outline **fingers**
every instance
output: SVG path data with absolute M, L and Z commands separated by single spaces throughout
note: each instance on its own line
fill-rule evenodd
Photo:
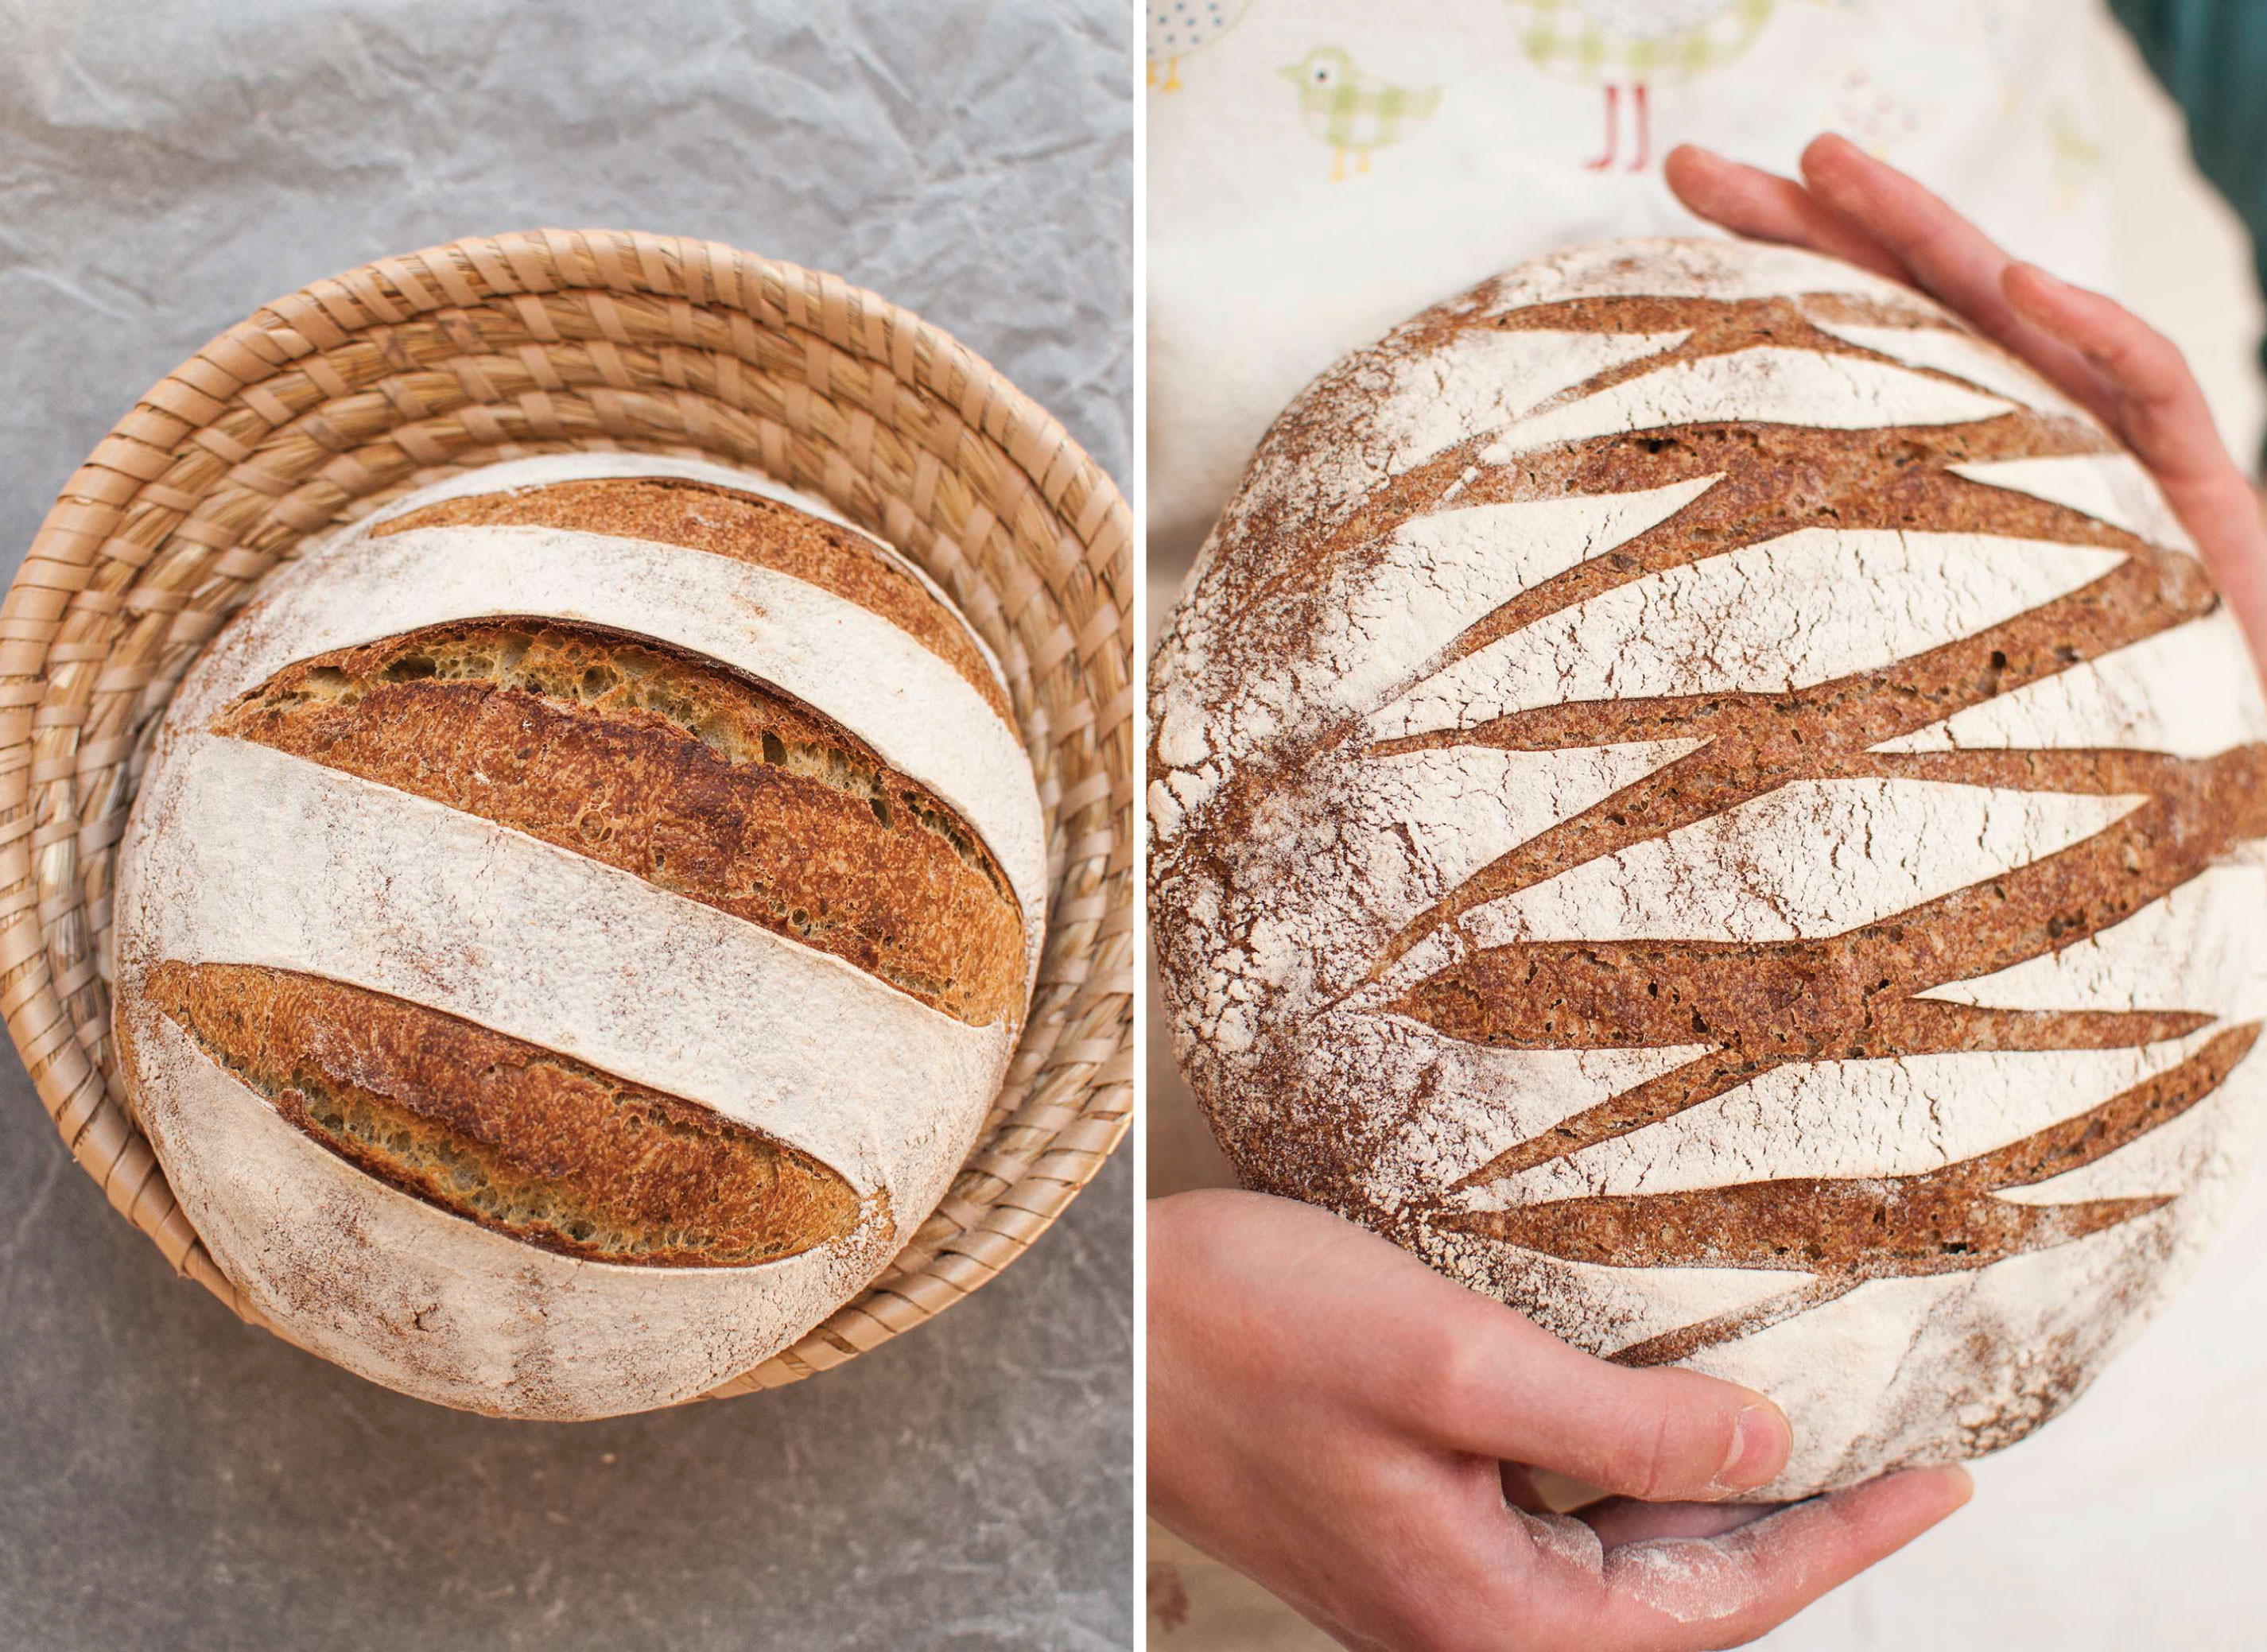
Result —
M 2242 483 L 2220 441 L 2202 391 L 2176 346 L 2113 300 L 2063 281 L 2035 265 L 2016 263 L 2007 267 L 2000 283 L 2010 305 L 2032 325 L 2083 355 L 2117 396 L 2123 438 L 2161 479 L 2205 479 L 2224 473 Z
M 1921 287 L 2015 354 L 2113 428 L 2156 477 L 2197 545 L 2267 674 L 2267 530 L 2261 526 L 2259 497 L 2225 452 L 2202 393 L 2175 346 L 2108 298 L 2070 286 L 2033 266 L 2016 264 L 1984 233 L 1919 182 L 1830 134 L 1815 140 L 1802 154 L 1801 185 L 1686 145 L 1663 164 L 1669 186 L 1692 211 L 1743 236 L 1811 247 Z
M 2073 396 L 2092 404 L 2100 391 L 2084 358 L 2076 350 L 2020 315 L 2002 289 L 2001 277 L 2012 260 L 1978 229 L 1920 183 L 1834 135 L 1816 139 L 1802 154 L 1802 173 L 1810 191 L 1836 211 L 1858 223 L 1903 267 L 1904 276 L 2014 352 Z
M 1928 291 L 2025 360 L 2066 392 L 2102 413 L 2102 387 L 2082 355 L 2021 315 L 1999 286 L 2010 259 L 1988 238 L 1919 183 L 1834 135 L 1816 138 L 1802 155 L 1803 184 L 1685 145 L 1663 163 L 1666 179 L 1688 208 L 1741 235 L 1809 247 Z
M 2262 527 L 2257 494 L 2226 450 L 2202 391 L 2176 346 L 2116 302 L 2060 280 L 2034 265 L 2011 266 L 2002 281 L 2010 303 L 2037 326 L 2083 354 L 2111 393 L 2110 423 L 2163 487 L 2263 664 L 2267 669 L 2267 528 Z
M 1830 134 L 1816 138 L 1804 150 L 1801 164 L 1806 184 L 1822 201 L 1866 226 L 1868 233 L 1898 261 L 1909 279 L 1996 335 L 2021 325 L 1999 288 L 1999 275 L 2010 260 L 2006 253 L 1945 201 L 1908 175 L 1869 156 L 1844 138 Z
M 1777 1475 L 1786 1460 L 1792 1437 L 1785 1418 L 1764 1395 L 1675 1367 L 1628 1370 L 1574 1349 L 1515 1313 L 1470 1292 L 1457 1292 L 1464 1298 L 1420 1353 L 1426 1369 L 1406 1380 L 1413 1425 L 1448 1449 L 1541 1466 L 1612 1493 L 1652 1501 L 1714 1501 L 1752 1488 Z
M 1972 1488 L 1963 1469 L 1949 1467 L 1910 1471 L 1763 1516 L 1720 1535 L 1664 1535 L 1606 1547 L 1594 1574 L 1579 1543 L 1531 1537 L 1535 1586 L 1530 1604 L 1534 1619 L 1588 1636 L 1578 1642 L 1663 1652 L 1741 1644 L 1767 1631 L 1912 1539 L 1967 1502 Z M 1530 1516 L 1521 1522 L 1530 1534 L 1537 1523 Z
M 1684 144 L 1674 149 L 1663 164 L 1664 178 L 1679 200 L 1693 213 L 1739 235 L 1762 240 L 1797 245 L 1844 259 L 1892 279 L 1906 279 L 1899 262 L 1863 230 L 1797 182 L 1725 157 L 1695 145 Z
M 1626 1546 L 1606 1555 L 1603 1582 L 1635 1643 L 1648 1620 L 1659 1635 L 1670 1619 L 1679 1629 L 1662 1637 L 1664 1645 L 1736 1644 L 1761 1634 L 1894 1552 L 1967 1503 L 1973 1488 L 1964 1469 L 1950 1467 L 1912 1471 L 1800 1504 L 1713 1539 L 1671 1539 Z M 1705 1642 L 1687 1637 L 1701 1623 L 1708 1626 Z

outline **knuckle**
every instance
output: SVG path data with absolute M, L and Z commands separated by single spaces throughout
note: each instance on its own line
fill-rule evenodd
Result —
M 1628 1429 L 1623 1475 L 1628 1495 L 1644 1501 L 1656 1501 L 1688 1488 L 1690 1459 L 1696 1455 L 1691 1432 L 1680 1427 L 1675 1407 L 1654 1400 L 1641 1406 Z
M 2167 336 L 2121 306 L 2107 331 L 2110 349 L 2128 372 L 2152 381 L 2162 381 L 2185 369 L 2185 361 L 2178 347 Z
M 1415 1420 L 1429 1429 L 1452 1429 L 1467 1419 L 1486 1400 L 1489 1359 L 1478 1339 L 1444 1329 L 1423 1338 L 1413 1351 L 1408 1385 Z
M 1676 1480 L 1676 1431 L 1670 1411 L 1665 1407 L 1655 1407 L 1651 1411 L 1647 1426 L 1640 1430 L 1643 1444 L 1640 1472 L 1640 1496 L 1651 1501 L 1670 1491 Z
M 2112 338 L 2112 347 L 2128 370 L 2139 375 L 2159 376 L 2178 357 L 2176 349 L 2170 342 L 2136 320 L 2131 324 L 2130 330 L 2122 340 Z

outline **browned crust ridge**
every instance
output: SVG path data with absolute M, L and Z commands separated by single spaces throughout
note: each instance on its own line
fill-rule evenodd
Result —
M 295 662 L 240 698 L 214 720 L 213 732 L 246 739 L 480 816 L 583 855 L 841 959 L 932 1008 L 972 1025 L 1021 1022 L 1027 969 L 1022 910 L 1001 870 L 970 826 L 928 788 L 891 768 L 847 730 L 782 693 L 714 663 L 608 631 L 532 619 L 454 622 Z
M 370 1175 L 437 1209 L 541 1249 L 591 1261 L 645 1267 L 741 1267 L 781 1260 L 850 1236 L 861 1226 L 862 1200 L 840 1173 L 810 1155 L 685 1100 L 621 1080 L 573 1059 L 394 997 L 313 976 L 265 967 L 164 961 L 149 973 L 149 1002 L 311 1139 Z
M 2211 760 L 2186 760 L 2136 752 L 1948 753 L 1927 771 L 1976 776 L 2001 766 L 2003 783 L 2052 785 L 2057 791 L 2143 793 L 2151 799 L 2107 829 L 2051 855 L 1851 932 L 1816 940 L 1744 943 L 1656 940 L 1516 943 L 1482 950 L 1412 985 L 1393 1008 L 1463 1042 L 1520 1048 L 1662 1047 L 1706 1042 L 1717 1048 L 1513 1145 L 1456 1185 L 1481 1186 L 1676 1115 L 1783 1064 L 1978 1050 L 2047 1050 L 2132 1047 L 2200 1031 L 2214 1018 L 2194 1011 L 2009 1011 L 1920 998 L 1938 986 L 1997 972 L 2102 932 L 2196 876 L 2241 840 L 2267 833 L 2267 748 L 2246 745 Z
M 2256 1022 L 2222 1031 L 2183 1061 L 2091 1107 L 1999 1149 L 1918 1174 L 1865 1179 L 1781 1179 L 1653 1195 L 1603 1195 L 1477 1212 L 1447 1212 L 1435 1219 L 1444 1228 L 1481 1234 L 1570 1261 L 1626 1267 L 1689 1266 L 1809 1272 L 1814 1279 L 1790 1292 L 1632 1344 L 1613 1356 L 1625 1365 L 1674 1362 L 1715 1343 L 1749 1334 L 1875 1279 L 1928 1276 L 1980 1269 L 2013 1256 L 2073 1242 L 2162 1209 L 2171 1195 L 2081 1199 L 2062 1203 L 2019 1202 L 1995 1196 L 2090 1165 L 2177 1117 L 2218 1090 L 2257 1041 L 2260 1027 Z

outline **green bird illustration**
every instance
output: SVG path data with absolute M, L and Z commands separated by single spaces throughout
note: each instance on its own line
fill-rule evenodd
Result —
M 1346 178 L 1346 157 L 1352 151 L 1361 172 L 1368 172 L 1371 151 L 1394 144 L 1429 120 L 1439 105 L 1439 87 L 1412 89 L 1382 83 L 1361 73 L 1346 51 L 1334 47 L 1317 47 L 1299 62 L 1278 71 L 1297 89 L 1301 117 L 1310 130 L 1333 148 L 1333 181 Z

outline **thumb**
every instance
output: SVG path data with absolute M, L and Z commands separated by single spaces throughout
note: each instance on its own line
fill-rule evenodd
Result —
M 1626 1369 L 1575 1349 L 1500 1304 L 1465 1293 L 1473 1312 L 1457 1315 L 1455 1356 L 1417 1391 L 1426 1396 L 1420 1426 L 1443 1446 L 1557 1471 L 1613 1494 L 1653 1502 L 1720 1500 L 1752 1490 L 1773 1479 L 1786 1465 L 1793 1430 L 1779 1407 L 1760 1393 L 1691 1371 L 1672 1368 Z

